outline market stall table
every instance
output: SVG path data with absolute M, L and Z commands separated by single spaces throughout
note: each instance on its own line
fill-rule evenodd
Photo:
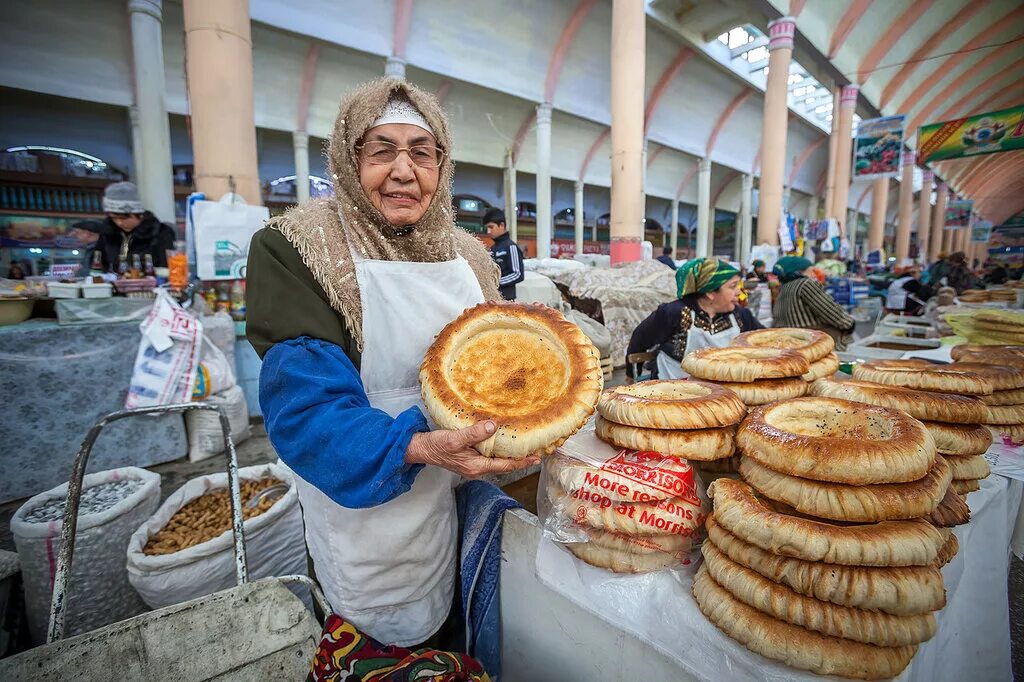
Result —
M 53 320 L 32 319 L 16 326 L 0 327 L 0 385 L 5 409 L 0 414 L 0 432 L 4 433 L 0 502 L 27 497 L 67 481 L 74 456 L 88 431 L 100 416 L 123 408 L 141 335 L 138 321 L 109 324 L 60 326 Z M 143 420 L 129 420 L 114 424 L 99 438 L 89 470 L 104 470 L 130 465 L 144 467 L 182 457 L 187 453 L 187 440 L 181 415 L 170 415 Z

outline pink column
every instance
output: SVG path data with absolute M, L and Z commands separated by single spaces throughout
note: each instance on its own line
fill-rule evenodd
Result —
M 645 38 L 646 18 L 644 0 L 613 0 L 612 16 L 611 69 L 611 114 L 612 176 L 610 229 L 611 233 L 611 263 L 640 260 L 643 231 L 643 207 L 640 200 L 642 195 L 645 80 Z
M 932 253 L 933 243 L 931 236 L 931 214 L 932 210 L 931 199 L 934 175 L 932 171 L 924 170 L 923 175 L 922 186 L 919 196 L 918 225 L 918 237 L 919 259 L 927 263 L 934 261 L 937 254 L 938 246 Z
M 847 85 L 842 88 L 840 97 L 839 118 L 837 130 L 834 202 L 834 208 L 835 216 L 840 223 L 841 227 L 845 227 L 846 216 L 849 203 L 849 191 L 852 160 L 852 130 L 853 116 L 858 94 L 858 85 Z M 852 244 L 855 235 L 850 234 L 849 237 Z
M 765 94 L 763 119 L 761 173 L 759 188 L 758 243 L 779 244 L 778 230 L 782 213 L 782 200 L 786 154 L 788 77 L 795 32 L 795 20 L 791 17 L 782 17 L 768 24 L 769 42 L 769 69 Z
M 888 195 L 889 191 L 889 177 L 875 179 L 872 184 L 872 202 L 868 240 L 868 252 L 883 248 Z
M 913 172 L 916 156 L 915 151 L 905 151 L 902 157 L 902 173 L 900 186 L 898 219 L 896 232 L 895 251 L 896 265 L 901 266 L 908 259 L 913 205 Z
M 932 230 L 933 240 L 940 245 L 939 252 L 949 255 L 949 248 L 950 244 L 949 240 L 950 232 L 944 229 L 945 217 L 945 212 L 948 200 L 948 186 L 944 183 L 939 183 L 936 194 L 936 201 L 932 218 L 933 224 Z

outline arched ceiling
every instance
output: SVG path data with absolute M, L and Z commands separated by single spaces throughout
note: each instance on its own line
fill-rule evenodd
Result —
M 843 79 L 861 85 L 861 102 L 887 115 L 904 114 L 908 116 L 910 144 L 914 145 L 917 129 L 921 125 L 1022 105 L 1024 96 L 1020 75 L 1024 67 L 1024 1 L 1007 0 L 767 0 L 777 14 L 796 14 L 798 32 L 822 55 L 826 55 Z M 958 159 L 934 164 L 934 170 L 959 194 L 974 201 L 980 214 L 997 225 L 1024 209 L 1024 152 L 1006 152 L 968 159 Z M 762 4 L 752 0 L 748 7 Z

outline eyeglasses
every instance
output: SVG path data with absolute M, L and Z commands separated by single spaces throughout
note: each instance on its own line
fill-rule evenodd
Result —
M 410 159 L 415 165 L 424 168 L 435 168 L 439 167 L 445 155 L 444 151 L 438 147 L 430 144 L 416 145 L 409 147 L 399 147 L 391 142 L 377 141 L 366 142 L 358 148 L 359 153 L 369 163 L 375 165 L 388 165 L 397 159 L 400 152 L 407 152 Z

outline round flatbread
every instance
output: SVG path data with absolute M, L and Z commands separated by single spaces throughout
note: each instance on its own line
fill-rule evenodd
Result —
M 922 519 L 884 522 L 859 525 L 840 525 L 783 514 L 771 509 L 755 495 L 753 489 L 743 482 L 722 478 L 711 483 L 708 493 L 714 500 L 715 518 L 720 525 L 741 539 L 768 552 L 810 561 L 859 566 L 922 566 L 932 564 L 944 540 L 936 528 Z
M 984 454 L 992 444 L 992 435 L 985 426 L 980 424 L 968 425 L 948 424 L 926 421 L 923 422 L 935 441 L 937 452 L 944 455 L 968 456 Z
M 782 502 L 805 514 L 824 519 L 852 522 L 870 522 L 899 519 L 911 519 L 929 515 L 940 503 L 952 479 L 951 468 L 941 457 L 937 457 L 931 470 L 920 480 L 905 483 L 864 485 L 851 485 L 822 482 L 790 476 L 772 470 L 747 457 L 741 457 L 740 473 L 744 480 L 756 490 L 770 499 Z
M 976 397 L 972 397 L 916 390 L 892 386 L 885 386 L 864 381 L 837 381 L 825 378 L 816 381 L 810 386 L 809 395 L 856 401 L 903 411 L 918 420 L 962 424 L 979 424 L 986 414 L 984 404 Z
M 812 363 L 808 372 L 801 376 L 807 382 L 812 382 L 818 379 L 833 377 L 839 370 L 840 362 L 838 357 L 835 353 L 831 353 L 823 358 Z
M 1024 363 L 1024 346 L 1014 345 L 993 345 L 971 344 L 961 344 L 951 348 L 951 356 L 954 361 L 963 361 L 978 362 L 979 360 L 972 358 L 968 361 L 965 356 L 972 355 L 976 355 L 980 358 L 996 358 L 999 356 L 1014 358 Z M 1000 364 L 997 359 L 992 364 Z
M 739 472 L 739 455 L 735 455 L 728 458 L 714 461 L 700 462 L 695 462 L 694 465 L 700 473 L 711 473 L 734 474 Z
M 708 429 L 683 430 L 649 429 L 619 424 L 605 419 L 599 415 L 595 421 L 595 433 L 601 440 L 618 448 L 641 451 L 649 451 L 693 461 L 706 461 L 722 459 L 732 456 L 735 450 L 735 427 Z
M 940 550 L 935 562 L 935 565 L 940 568 L 946 565 L 955 557 L 959 550 L 959 543 L 956 535 L 950 534 L 942 548 Z
M 927 518 L 930 523 L 939 528 L 949 528 L 970 522 L 970 509 L 965 500 L 953 488 L 949 487 L 940 503 Z
M 702 348 L 689 353 L 682 359 L 682 367 L 690 376 L 711 381 L 748 383 L 761 379 L 771 379 L 801 376 L 809 370 L 809 362 L 796 352 L 769 348 L 727 347 L 725 348 Z
M 683 539 L 691 538 L 702 529 L 706 514 L 699 499 L 678 497 L 647 503 L 586 499 L 583 495 L 570 493 L 559 487 L 556 482 L 548 485 L 548 494 L 554 509 L 560 509 L 565 516 L 573 518 L 575 522 L 588 528 L 631 536 L 653 536 L 651 542 L 668 551 L 683 550 L 683 541 L 674 542 L 657 536 L 671 535 Z
M 997 442 L 1003 442 L 1004 437 L 1010 438 L 1011 443 L 1020 444 L 1024 444 L 1024 425 L 986 425 L 986 427 L 993 435 L 993 439 Z
M 491 418 L 498 427 L 493 436 L 474 447 L 484 456 L 520 459 L 537 453 L 549 454 L 588 421 L 604 385 L 598 351 L 577 325 L 566 320 L 561 313 L 545 305 L 489 302 L 468 309 L 452 322 L 445 326 L 427 351 L 420 369 L 421 394 L 428 414 L 441 429 L 461 429 Z
M 805 561 L 768 552 L 754 545 L 745 542 L 720 526 L 712 515 L 704 522 L 710 540 L 733 561 L 757 572 L 772 582 L 783 585 L 800 594 L 830 603 L 898 615 L 922 614 L 942 609 L 946 603 L 942 574 L 934 566 L 880 567 L 848 566 Z
M 587 530 L 590 541 L 581 543 L 569 543 L 564 546 L 578 558 L 589 564 L 618 573 L 643 573 L 667 568 L 682 563 L 683 559 L 682 552 L 678 550 L 666 550 L 665 545 L 658 540 L 645 537 L 635 538 L 594 529 Z
M 990 395 L 978 397 L 986 405 L 998 406 L 1024 404 L 1024 388 L 1009 390 L 996 390 Z
M 825 357 L 832 352 L 835 347 L 834 339 L 828 334 L 822 331 L 799 328 L 771 328 L 748 331 L 739 334 L 734 340 L 732 345 L 742 347 L 773 348 L 793 351 L 804 357 L 809 363 L 813 363 Z
M 1024 388 L 1024 369 L 1020 369 L 1010 366 L 982 363 L 966 362 L 955 362 L 944 367 L 966 371 L 977 375 L 988 381 L 993 387 L 994 391 L 1008 391 Z
M 1019 425 L 1024 424 L 1024 404 L 1019 405 L 1004 405 L 1000 406 L 990 405 L 986 405 L 986 414 L 982 422 L 985 424 L 994 424 L 998 425 L 1002 424 Z
M 807 393 L 808 387 L 806 381 L 799 377 L 778 379 L 764 379 L 747 383 L 735 382 L 724 382 L 719 385 L 735 393 L 746 406 L 756 406 L 803 396 Z
M 737 433 L 737 446 L 743 454 L 776 471 L 798 477 L 856 485 L 906 482 L 920 480 L 931 469 L 935 456 L 934 440 L 922 423 L 897 410 L 832 398 L 806 397 L 753 408 Z
M 939 459 L 944 458 L 948 464 L 952 475 L 950 480 L 956 480 L 960 481 L 969 480 L 978 480 L 986 478 L 990 475 L 991 469 L 987 460 L 981 456 L 967 456 L 963 457 L 953 456 L 944 456 Z
M 953 480 L 950 486 L 955 492 L 962 496 L 965 496 L 971 492 L 974 492 L 980 490 L 980 481 L 976 479 L 972 480 Z
M 935 617 L 930 613 L 905 616 L 899 616 L 832 604 L 799 594 L 788 588 L 768 580 L 759 574 L 733 561 L 710 541 L 701 545 L 705 568 L 714 581 L 738 600 L 772 617 L 828 636 L 887 647 L 922 643 L 934 636 L 936 629 Z
M 653 380 L 616 387 L 602 392 L 596 408 L 601 416 L 615 423 L 643 428 L 682 430 L 716 428 L 730 426 L 741 421 L 746 414 L 746 406 L 734 393 L 713 383 L 693 380 Z
M 771 617 L 739 601 L 712 579 L 705 566 L 701 566 L 693 582 L 693 594 L 699 608 L 710 621 L 725 633 L 752 651 L 795 668 L 810 671 L 820 675 L 833 675 L 863 679 L 880 679 L 896 677 L 911 661 L 916 651 L 917 646 L 881 647 L 823 635 Z
M 855 379 L 891 386 L 898 386 L 918 390 L 967 395 L 990 395 L 994 390 L 991 383 L 977 374 L 963 370 L 954 369 L 952 365 L 940 365 L 921 359 L 886 360 L 878 359 L 857 364 L 852 372 Z

